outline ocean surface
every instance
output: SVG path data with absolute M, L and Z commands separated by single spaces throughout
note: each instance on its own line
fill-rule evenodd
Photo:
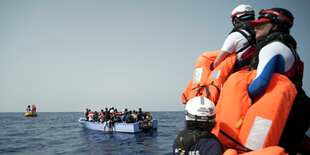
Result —
M 184 121 L 185 119 L 184 112 L 180 111 L 181 112 L 150 112 L 154 119 L 158 120 L 158 130 L 145 133 L 130 134 L 116 133 L 105 133 L 98 131 L 93 131 L 85 129 L 78 121 L 79 117 L 83 117 L 83 112 L 38 112 L 38 117 L 25 117 L 23 113 L 0 113 L 0 154 L 29 154 L 33 155 L 62 154 L 70 154 L 74 155 L 83 154 L 92 154 L 90 155 L 104 154 L 172 154 L 172 147 L 174 140 L 179 132 L 184 128 Z

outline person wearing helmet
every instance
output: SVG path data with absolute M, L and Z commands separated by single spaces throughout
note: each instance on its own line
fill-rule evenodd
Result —
M 200 154 L 208 154 L 213 155 L 222 154 L 223 150 L 221 145 L 219 141 L 215 135 L 211 133 L 211 131 L 215 125 L 215 107 L 214 103 L 205 97 L 198 96 L 189 100 L 185 106 L 185 129 L 179 133 L 175 140 L 173 147 L 173 154 L 193 154 L 191 153 Z
M 297 44 L 294 38 L 290 34 L 290 30 L 293 25 L 294 17 L 290 11 L 282 8 L 271 8 L 273 9 L 263 10 L 259 12 L 258 20 L 251 21 L 249 25 L 253 26 L 256 33 L 256 39 L 260 41 L 256 48 L 253 58 L 250 64 L 250 69 L 257 69 L 257 74 L 254 80 L 248 85 L 248 92 L 253 104 L 262 94 L 263 96 L 265 90 L 269 83 L 273 73 L 279 73 L 288 77 L 295 85 L 298 92 L 296 96 L 291 110 L 286 124 L 278 145 L 284 147 L 289 154 L 297 154 L 296 145 L 303 137 L 309 127 L 310 121 L 309 111 L 310 109 L 310 100 L 307 96 L 302 88 L 303 67 L 303 63 L 300 59 L 296 50 Z
M 234 67 L 234 71 L 243 70 L 248 70 L 248 66 L 254 52 L 256 43 L 254 31 L 252 27 L 250 27 L 249 22 L 255 19 L 255 14 L 253 8 L 249 5 L 248 5 L 243 4 L 238 6 L 232 11 L 231 20 L 234 27 L 226 39 L 221 49 L 221 51 L 215 60 L 212 67 L 214 68 L 218 66 L 229 54 L 236 53 L 237 57 L 237 60 Z

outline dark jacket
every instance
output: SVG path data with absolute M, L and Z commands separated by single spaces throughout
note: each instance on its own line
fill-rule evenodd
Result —
M 209 132 L 196 130 L 195 131 L 191 130 L 185 130 L 181 132 L 180 132 L 175 141 L 173 147 L 173 154 L 181 154 L 182 150 L 185 154 L 191 154 L 210 155 L 221 155 L 223 152 L 222 147 L 219 141 L 216 136 Z

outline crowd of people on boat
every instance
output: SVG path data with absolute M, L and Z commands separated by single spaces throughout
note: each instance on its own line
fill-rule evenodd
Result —
M 199 65 L 195 70 L 189 89 L 186 89 L 182 95 L 182 101 L 185 105 L 185 129 L 178 134 L 173 145 L 173 154 L 209 154 L 216 155 L 224 153 L 224 148 L 230 148 L 230 154 L 237 154 L 259 149 L 264 149 L 263 144 L 268 143 L 274 139 L 263 139 L 268 134 L 279 134 L 277 141 L 270 148 L 260 152 L 260 154 L 279 154 L 286 152 L 291 155 L 300 154 L 309 154 L 309 137 L 305 138 L 305 132 L 309 129 L 310 121 L 309 111 L 310 100 L 302 88 L 303 69 L 304 69 L 303 63 L 297 53 L 297 44 L 294 38 L 290 34 L 290 30 L 293 26 L 294 18 L 293 14 L 289 10 L 282 8 L 273 8 L 259 11 L 259 18 L 255 21 L 255 13 L 253 8 L 249 5 L 242 4 L 238 6 L 232 11 L 231 20 L 234 27 L 226 39 L 221 49 L 213 62 L 207 65 L 203 64 Z M 273 79 L 280 80 L 280 78 L 276 79 L 275 76 L 285 76 L 285 82 L 289 85 L 288 89 L 284 89 L 286 97 L 282 102 L 290 102 L 291 106 L 280 103 L 282 110 L 278 113 L 274 111 L 268 111 L 274 115 L 282 115 L 286 114 L 287 120 L 283 117 L 276 121 L 281 122 L 281 128 L 276 128 L 276 132 L 265 130 L 270 120 L 259 117 L 262 111 L 258 112 L 254 117 L 257 122 L 263 120 L 264 127 L 262 124 L 252 128 L 250 134 L 257 128 L 257 131 L 263 131 L 264 135 L 262 133 L 252 136 L 248 135 L 246 142 L 251 138 L 255 140 L 260 140 L 245 144 L 241 143 L 239 137 L 233 139 L 234 133 L 232 130 L 239 129 L 246 117 L 241 117 L 239 121 L 233 122 L 234 126 L 227 126 L 230 124 L 223 124 L 219 126 L 219 133 L 214 134 L 212 130 L 218 122 L 215 122 L 215 111 L 218 98 L 211 98 L 213 92 L 208 89 L 209 85 L 216 87 L 215 93 L 220 92 L 220 88 L 213 81 L 226 72 L 223 71 L 213 76 L 212 71 L 219 66 L 225 69 L 225 65 L 230 65 L 231 70 L 227 72 L 227 76 L 218 84 L 222 85 L 228 77 L 233 72 L 235 76 L 255 73 L 254 80 L 243 80 L 250 81 L 245 89 L 246 93 L 242 96 L 249 99 L 240 103 L 233 102 L 235 107 L 228 109 L 232 114 L 247 109 L 248 107 L 238 109 L 237 104 L 243 104 L 247 106 L 252 106 L 266 96 L 269 85 L 282 85 L 281 82 L 275 83 Z M 206 83 L 201 76 L 210 75 L 213 80 L 210 84 Z M 297 147 L 304 139 L 308 139 L 308 145 L 301 147 Z M 231 89 L 230 94 L 236 95 L 239 91 L 234 88 L 227 88 Z M 275 106 L 276 102 L 268 100 L 268 106 Z M 227 120 L 234 118 L 227 113 L 220 115 L 222 116 L 227 115 Z M 228 142 L 220 141 L 219 134 Z M 222 104 L 219 111 L 225 108 Z M 289 91 L 294 92 L 288 97 Z M 212 72 L 209 74 L 203 74 L 203 72 Z M 237 58 L 231 59 L 234 54 Z M 288 109 L 286 113 L 282 109 Z M 270 126 L 278 122 L 272 122 Z M 280 147 L 272 147 L 277 144 Z M 197 62 L 204 59 L 197 59 Z M 244 71 L 236 74 L 240 70 Z M 229 98 L 227 102 L 232 102 Z M 250 105 L 246 101 L 251 101 Z M 281 92 L 275 99 L 280 96 Z
M 84 113 L 85 120 L 91 122 L 97 122 L 104 123 L 102 122 L 121 123 L 126 123 L 145 122 L 149 122 L 153 119 L 150 113 L 151 112 L 142 111 L 142 109 L 140 107 L 138 111 L 134 110 L 123 109 L 120 113 L 116 108 L 112 107 L 110 108 L 105 108 L 105 110 L 101 109 L 100 111 L 93 111 L 87 107 Z
M 32 109 L 30 105 L 27 106 L 26 111 L 29 112 L 36 112 L 36 107 L 33 103 L 32 107 Z

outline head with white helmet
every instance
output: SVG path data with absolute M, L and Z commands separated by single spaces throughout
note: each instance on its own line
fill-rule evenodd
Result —
M 255 20 L 255 13 L 253 9 L 250 5 L 248 5 L 242 4 L 238 6 L 232 11 L 231 20 L 234 26 L 235 26 L 241 22 L 246 21 Z
M 190 130 L 196 130 L 196 129 L 204 131 L 211 131 L 212 129 L 215 125 L 215 106 L 213 102 L 208 99 L 209 98 L 198 96 L 200 97 L 191 98 L 193 99 L 189 100 L 185 106 L 185 112 L 186 124 L 186 128 Z

